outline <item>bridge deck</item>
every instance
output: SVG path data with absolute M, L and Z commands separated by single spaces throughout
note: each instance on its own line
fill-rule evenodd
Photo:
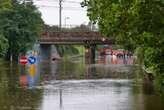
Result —
M 51 32 L 47 33 L 44 33 L 40 39 L 37 41 L 41 44 L 76 44 L 80 45 L 91 44 L 110 44 L 112 43 L 110 39 L 101 35 L 100 33 L 96 32 Z

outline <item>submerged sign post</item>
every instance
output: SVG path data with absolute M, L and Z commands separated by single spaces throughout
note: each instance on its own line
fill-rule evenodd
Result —
M 20 64 L 24 65 L 27 64 L 28 60 L 26 56 L 21 56 L 19 60 Z

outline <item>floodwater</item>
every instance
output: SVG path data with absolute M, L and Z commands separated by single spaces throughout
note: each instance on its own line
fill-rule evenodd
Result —
M 0 62 L 0 110 L 164 110 L 164 103 L 161 96 L 154 90 L 152 84 L 145 78 L 143 78 L 143 72 L 138 65 L 132 65 L 132 59 L 130 58 L 125 59 L 117 58 L 111 60 L 109 56 L 101 57 L 96 60 L 96 64 L 85 64 L 84 59 L 82 58 L 68 58 L 67 60 L 53 61 L 41 61 L 33 65 L 22 66 L 14 63 L 10 64 L 6 62 Z

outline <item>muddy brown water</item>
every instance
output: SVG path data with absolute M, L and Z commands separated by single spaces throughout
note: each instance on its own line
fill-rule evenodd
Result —
M 63 61 L 57 61 L 53 62 L 45 61 L 40 62 L 32 66 L 22 66 L 18 64 L 14 63 L 12 65 L 6 62 L 1 62 L 0 65 L 0 110 L 164 110 L 164 104 L 161 97 L 154 89 L 152 84 L 144 81 L 143 78 L 143 71 L 137 65 L 119 63 L 115 64 L 106 63 L 106 64 L 98 62 L 98 60 L 96 64 L 85 64 L 83 59 L 75 59 L 77 58 Z

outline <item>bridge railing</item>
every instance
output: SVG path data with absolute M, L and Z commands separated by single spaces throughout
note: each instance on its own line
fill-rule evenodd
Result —
M 45 32 L 39 40 L 41 42 L 80 42 L 87 43 L 88 41 L 94 43 L 109 43 L 110 39 L 109 41 L 109 38 L 106 38 L 99 33 L 97 32 L 46 32 L 46 34 Z

